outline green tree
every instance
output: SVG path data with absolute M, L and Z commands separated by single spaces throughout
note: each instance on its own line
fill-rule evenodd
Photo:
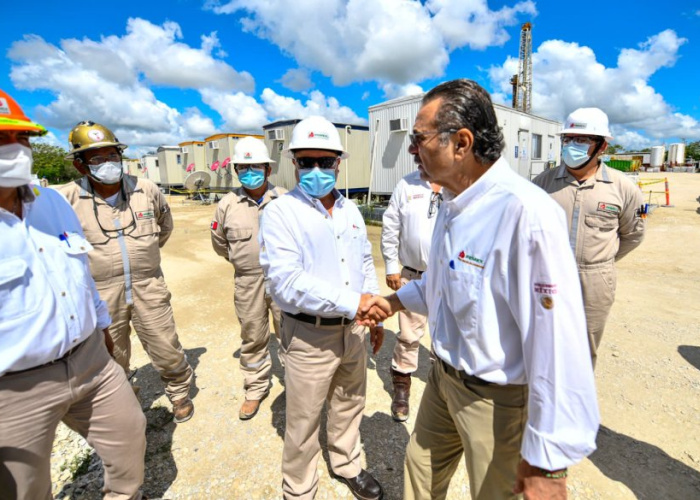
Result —
M 700 141 L 694 141 L 686 145 L 686 157 L 689 157 L 696 161 L 700 160 Z
M 618 154 L 616 153 L 624 152 L 624 147 L 620 145 L 616 144 L 609 144 L 605 152 L 605 154 Z
M 81 175 L 74 167 L 70 161 L 65 159 L 66 152 L 63 148 L 40 142 L 32 143 L 34 172 L 39 178 L 46 178 L 52 184 L 61 184 L 80 177 Z

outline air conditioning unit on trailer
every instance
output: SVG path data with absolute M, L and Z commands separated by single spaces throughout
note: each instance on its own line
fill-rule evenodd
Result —
M 285 137 L 284 129 L 273 129 L 268 131 L 268 139 L 274 141 L 284 141 Z
M 219 142 L 217 141 L 212 141 L 208 143 L 210 149 L 217 150 L 219 149 Z
M 180 150 L 181 153 L 184 154 L 188 154 L 188 152 L 189 152 L 187 147 L 181 147 Z
M 393 119 L 389 121 L 389 129 L 391 133 L 398 132 L 403 132 L 408 130 L 408 119 L 404 118 L 397 119 Z

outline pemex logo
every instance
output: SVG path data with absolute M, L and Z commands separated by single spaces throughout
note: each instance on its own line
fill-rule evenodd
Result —
M 247 159 L 251 159 L 252 157 L 251 153 L 250 152 L 246 152 L 244 155 L 244 158 Z
M 329 140 L 329 136 L 327 134 L 321 133 L 315 133 L 312 131 L 311 131 L 308 136 L 309 139 L 315 138 L 319 138 Z

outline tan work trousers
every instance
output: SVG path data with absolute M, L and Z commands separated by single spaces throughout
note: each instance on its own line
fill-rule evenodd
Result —
M 112 283 L 98 282 L 97 287 L 101 298 L 107 303 L 112 322 L 109 330 L 114 343 L 114 354 L 116 360 L 128 374 L 131 354 L 130 328 L 131 323 L 144 349 L 165 385 L 165 391 L 171 402 L 187 398 L 193 377 L 193 371 L 187 360 L 182 347 L 179 341 L 170 300 L 171 295 L 162 277 L 154 277 L 132 282 L 132 290 L 133 304 L 127 304 L 124 281 L 119 281 Z
M 332 471 L 337 475 L 348 478 L 355 478 L 361 471 L 360 455 L 361 447 L 359 430 L 365 404 L 367 356 L 365 338 L 366 328 L 353 323 L 345 326 L 316 326 L 296 320 L 283 313 L 281 323 L 281 344 L 285 354 L 286 418 L 282 466 L 284 499 L 313 499 L 318 487 L 317 465 L 321 450 L 318 438 L 322 408 L 325 400 L 327 404 L 327 436 L 328 450 Z
M 410 374 L 416 371 L 418 363 L 420 340 L 424 336 L 427 319 L 425 316 L 407 310 L 403 310 L 398 313 L 399 330 L 400 330 L 394 350 L 392 361 L 392 368 L 396 371 L 406 374 Z M 420 279 L 422 275 L 404 267 L 401 272 L 401 285 L 403 286 L 413 280 Z
M 103 490 L 107 499 L 141 499 L 139 490 L 144 478 L 145 433 L 146 419 L 122 369 L 110 357 L 105 346 L 103 333 L 97 330 L 74 352 L 64 359 L 53 364 L 32 370 L 0 377 L 0 399 L 2 406 L 0 413 L 0 500 L 42 500 L 51 499 L 50 457 L 57 426 L 62 421 L 85 438 L 101 458 L 105 469 Z
M 617 279 L 613 260 L 604 263 L 591 265 L 579 265 L 579 274 L 582 290 L 591 357 L 594 369 L 596 364 L 598 348 L 601 342 L 607 320 L 615 298 L 616 285 Z
M 246 400 L 260 400 L 268 393 L 272 366 L 269 348 L 270 334 L 270 325 L 269 316 L 272 312 L 275 334 L 279 337 L 280 325 L 280 309 L 272 300 L 270 295 L 265 292 L 264 274 L 235 275 L 234 304 L 241 328 L 241 342 L 240 368 L 244 378 L 244 388 L 246 392 Z
M 437 360 L 433 364 L 418 412 L 413 433 L 407 446 L 404 470 L 404 500 L 434 500 L 446 498 L 450 480 L 459 464 L 460 458 L 464 453 L 472 500 L 497 500 L 519 498 L 511 492 L 515 483 L 517 467 L 519 462 L 522 437 L 527 420 L 527 385 L 513 385 L 501 386 L 494 384 L 483 385 L 460 379 L 445 372 L 442 362 Z

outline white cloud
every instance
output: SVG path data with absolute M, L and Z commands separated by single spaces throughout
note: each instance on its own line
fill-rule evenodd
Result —
M 385 99 L 393 99 L 402 97 L 407 96 L 420 94 L 424 92 L 423 88 L 417 84 L 411 83 L 403 85 L 399 85 L 387 83 L 380 86 L 383 91 Z
M 265 111 L 255 98 L 240 92 L 233 94 L 223 92 L 211 89 L 204 89 L 201 92 L 203 102 L 216 111 L 224 120 L 224 128 L 228 130 L 233 130 L 243 132 L 251 132 L 256 131 L 259 133 L 262 126 L 267 120 Z
M 630 147 L 639 147 L 641 137 L 646 137 L 649 143 L 662 141 L 668 137 L 700 138 L 700 126 L 694 118 L 675 112 L 665 100 L 649 83 L 650 77 L 663 68 L 673 66 L 678 58 L 679 49 L 688 40 L 678 37 L 673 30 L 666 30 L 642 42 L 637 48 L 626 48 L 620 51 L 616 67 L 607 67 L 597 61 L 595 53 L 589 48 L 578 44 L 559 40 L 550 40 L 541 44 L 533 55 L 533 113 L 560 120 L 576 108 L 594 106 L 602 109 L 608 114 L 615 133 L 615 142 Z M 502 65 L 489 69 L 489 75 L 495 90 L 494 102 L 510 103 L 511 86 L 509 82 L 511 76 L 517 73 L 518 65 L 516 58 L 508 58 Z
M 490 46 L 502 46 L 510 37 L 504 27 L 518 24 L 518 15 L 523 14 L 533 17 L 537 15 L 535 3 L 529 0 L 517 3 L 514 7 L 504 7 L 497 11 L 490 11 L 486 0 L 428 0 L 425 7 L 434 14 L 433 23 L 442 34 L 449 49 L 468 46 L 472 49 L 482 50 Z
M 372 80 L 399 85 L 442 76 L 449 61 L 449 51 L 465 46 L 481 49 L 495 45 L 502 45 L 509 37 L 504 27 L 517 23 L 518 15 L 525 14 L 532 16 L 536 14 L 534 3 L 529 0 L 495 11 L 489 9 L 486 0 L 429 0 L 425 5 L 415 0 L 298 0 L 291 9 L 288 0 L 207 0 L 204 7 L 219 14 L 243 14 L 241 21 L 243 29 L 275 44 L 284 52 L 291 55 L 302 66 L 316 70 L 331 78 L 336 85 L 346 85 L 352 82 Z
M 214 122 L 195 108 L 188 108 L 183 113 L 157 98 L 150 85 L 198 89 L 205 87 L 224 92 L 250 92 L 255 88 L 251 74 L 237 71 L 211 54 L 221 46 L 216 32 L 201 36 L 201 48 L 194 48 L 178 41 L 183 35 L 177 23 L 167 22 L 160 27 L 142 19 L 129 19 L 125 36 L 107 36 L 98 41 L 87 39 L 67 39 L 54 46 L 36 35 L 29 35 L 11 45 L 8 55 L 12 62 L 10 77 L 17 89 L 47 89 L 55 95 L 53 102 L 36 108 L 36 117 L 47 125 L 67 132 L 76 122 L 89 119 L 110 127 L 123 141 L 136 145 L 152 146 L 176 143 L 186 139 L 210 134 L 216 130 Z
M 300 92 L 308 90 L 314 87 L 314 84 L 311 80 L 309 71 L 302 68 L 290 68 L 282 77 L 280 81 L 284 87 L 296 92 Z

